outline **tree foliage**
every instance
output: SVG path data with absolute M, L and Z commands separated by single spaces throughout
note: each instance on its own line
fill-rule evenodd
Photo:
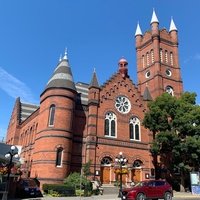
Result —
M 77 172 L 72 172 L 74 173 L 70 173 L 67 178 L 64 179 L 64 184 L 68 186 L 71 186 L 75 188 L 80 188 L 80 186 L 86 185 L 88 181 L 87 180 L 86 178 L 79 173 Z
M 171 174 L 177 170 L 182 171 L 183 173 L 199 169 L 200 159 L 200 106 L 195 104 L 196 94 L 194 93 L 185 92 L 179 98 L 173 97 L 167 93 L 165 93 L 157 98 L 153 101 L 149 103 L 148 108 L 150 109 L 146 113 L 143 121 L 143 125 L 151 131 L 155 137 L 151 146 L 151 151 L 152 155 L 159 156 L 160 160 L 167 168 Z

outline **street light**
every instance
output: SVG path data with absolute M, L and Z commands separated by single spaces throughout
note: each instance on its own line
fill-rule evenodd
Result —
M 122 152 L 119 152 L 119 154 L 115 159 L 115 161 L 118 165 L 119 163 L 120 169 L 120 187 L 118 197 L 122 197 L 122 166 L 123 166 L 128 162 L 126 158 L 124 157 L 126 156 L 123 156 Z
M 9 190 L 10 180 L 11 169 L 12 167 L 13 157 L 15 158 L 19 158 L 18 152 L 18 148 L 17 150 L 16 146 L 11 146 L 11 150 L 4 156 L 8 159 L 9 159 L 8 168 L 7 179 L 6 184 L 5 191 L 3 195 L 2 200 L 7 200 Z

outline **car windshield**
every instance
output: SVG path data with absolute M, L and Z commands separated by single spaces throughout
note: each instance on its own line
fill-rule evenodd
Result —
M 32 186 L 30 187 L 36 186 L 36 184 L 34 180 L 24 180 L 23 182 L 24 186 Z
M 139 187 L 148 185 L 147 184 L 147 182 L 142 181 L 137 183 L 133 186 L 135 187 Z

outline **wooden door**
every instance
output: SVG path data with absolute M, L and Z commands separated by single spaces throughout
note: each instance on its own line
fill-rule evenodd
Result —
M 141 181 L 141 170 L 139 169 L 133 169 L 132 172 L 132 180 L 135 184 L 136 183 L 140 181 Z
M 109 184 L 110 182 L 110 167 L 101 167 L 101 183 L 105 184 Z

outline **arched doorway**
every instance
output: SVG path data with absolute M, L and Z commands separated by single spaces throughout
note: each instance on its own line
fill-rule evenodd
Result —
M 140 160 L 138 159 L 134 161 L 132 167 L 131 174 L 131 178 L 134 183 L 136 183 L 142 180 L 142 168 L 143 162 Z
M 112 158 L 108 156 L 104 157 L 101 161 L 101 183 L 104 184 L 110 184 L 111 176 L 111 168 Z

